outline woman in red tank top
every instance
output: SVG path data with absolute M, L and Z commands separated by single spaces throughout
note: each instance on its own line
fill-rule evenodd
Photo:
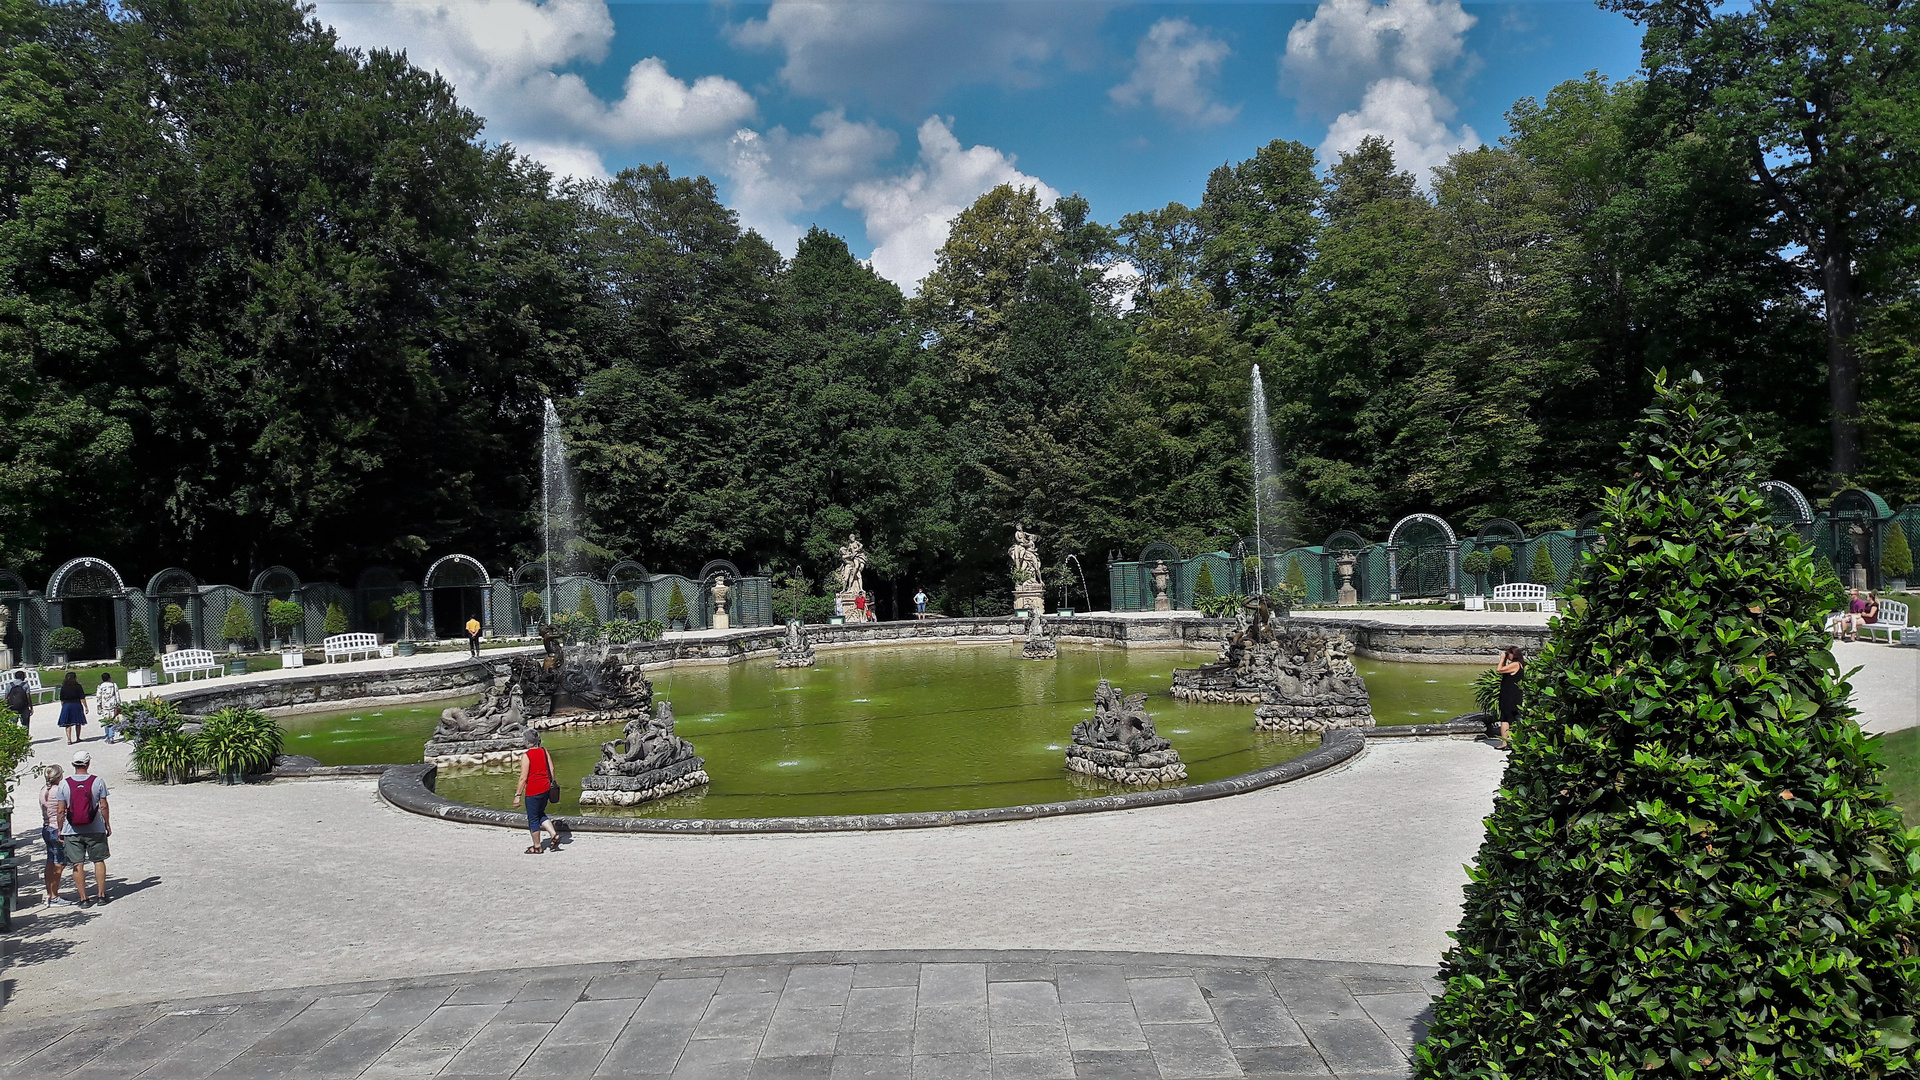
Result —
M 514 799 L 517 804 L 524 798 L 531 843 L 525 854 L 540 854 L 544 849 L 544 841 L 550 838 L 554 852 L 560 850 L 560 840 L 557 828 L 545 813 L 550 800 L 558 800 L 558 791 L 550 755 L 542 746 L 539 731 L 529 728 L 525 737 L 527 749 L 521 758 L 519 782 Z

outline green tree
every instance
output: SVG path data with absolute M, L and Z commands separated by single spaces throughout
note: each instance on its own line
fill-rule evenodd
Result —
M 120 660 L 130 670 L 151 668 L 156 662 L 155 651 L 144 621 L 140 619 L 135 619 L 129 629 L 127 644 L 121 651 Z
M 1511 547 L 1505 544 L 1498 544 L 1489 553 L 1489 564 L 1493 571 L 1504 579 L 1514 561 L 1515 557 Z
M 275 599 L 267 602 L 267 621 L 284 637 L 296 628 L 304 625 L 305 615 L 302 605 L 293 601 L 283 601 Z
M 1285 577 L 1285 583 L 1295 602 L 1304 602 L 1307 595 L 1307 583 L 1303 568 L 1300 563 L 1298 557 L 1289 559 Z
M 252 619 L 243 601 L 237 599 L 230 602 L 225 611 L 222 622 L 222 639 L 231 646 L 248 647 L 257 640 Z
M 1535 543 L 1530 576 L 1533 582 L 1553 587 L 1558 581 L 1559 572 L 1546 542 L 1542 540 Z
M 1913 572 L 1913 561 L 1910 547 L 1901 524 L 1896 521 L 1886 527 L 1883 537 L 1883 546 L 1880 569 L 1884 578 L 1903 580 L 1910 578 Z
M 323 623 L 323 633 L 328 636 L 348 633 L 348 622 L 345 612 L 338 600 L 334 600 L 329 602 Z
M 668 602 L 667 615 L 669 622 L 677 620 L 684 622 L 688 621 L 690 617 L 689 606 L 678 582 L 675 582 L 671 588 Z
M 580 589 L 576 612 L 578 616 L 590 623 L 599 623 L 599 613 L 596 602 L 589 586 L 583 584 Z
M 1792 245 L 1779 254 L 1801 271 L 1806 287 L 1820 295 L 1824 305 L 1831 426 L 1831 472 L 1838 479 L 1861 468 L 1859 309 L 1909 257 L 1920 227 L 1920 29 L 1910 5 L 1848 0 L 1722 6 L 1670 0 L 1604 0 L 1646 27 L 1642 64 L 1654 82 L 1684 103 L 1701 138 L 1736 148 L 1773 213 L 1789 228 Z
M 636 595 L 631 590 L 622 590 L 615 597 L 616 616 L 630 619 L 638 617 L 638 604 Z
M 1217 587 L 1208 562 L 1203 560 L 1195 580 L 1191 597 L 1196 605 L 1203 599 L 1209 599 L 1217 595 Z
M 544 607 L 543 601 L 537 591 L 529 590 L 524 593 L 521 599 L 520 606 L 523 619 L 529 623 L 535 622 L 539 619 Z
M 182 640 L 189 624 L 186 612 L 181 605 L 169 603 L 163 608 L 161 614 L 161 622 L 165 638 L 172 644 L 183 644 Z
M 1698 378 L 1665 383 L 1630 446 L 1630 480 L 1606 494 L 1606 545 L 1595 573 L 1577 578 L 1574 605 L 1529 673 L 1512 756 L 1471 876 L 1456 946 L 1443 959 L 1444 991 L 1417 1059 L 1419 1077 L 1520 1076 L 1543 1079 L 1713 1072 L 1750 1077 L 1833 1077 L 1836 1061 L 1861 1075 L 1900 1075 L 1913 1069 L 1913 1018 L 1920 1009 L 1920 919 L 1914 904 L 1920 845 L 1881 796 L 1875 747 L 1860 731 L 1827 647 L 1812 557 L 1793 534 L 1772 527 L 1750 435 Z
M 413 624 L 415 615 L 421 611 L 423 606 L 421 593 L 414 591 L 406 591 L 392 598 L 391 605 L 393 611 L 402 615 L 403 621 L 402 633 L 404 639 L 411 639 L 413 635 Z

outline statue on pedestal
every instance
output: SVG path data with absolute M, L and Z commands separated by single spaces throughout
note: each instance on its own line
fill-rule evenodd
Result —
M 727 606 L 727 598 L 730 591 L 725 574 L 721 573 L 715 578 L 711 591 L 714 607 L 714 612 L 711 623 L 711 629 L 721 630 L 730 629 L 730 623 Z
M 1358 595 L 1351 581 L 1356 565 L 1356 557 L 1351 551 L 1341 550 L 1336 559 L 1336 564 L 1341 580 L 1336 602 L 1337 606 L 1346 607 L 1358 605 Z
M 1170 574 L 1163 559 L 1156 562 L 1151 572 L 1151 579 L 1154 598 L 1154 611 L 1171 611 L 1172 604 L 1167 594 L 1170 578 Z
M 803 625 L 799 619 L 792 619 L 787 622 L 785 638 L 779 649 L 775 665 L 780 668 L 801 667 L 811 667 L 815 661 L 814 650 L 807 639 Z
M 1037 539 L 1020 525 L 1016 525 L 1013 545 L 1007 550 L 1011 560 L 1015 611 L 1044 611 L 1044 584 L 1041 574 L 1041 562 L 1037 547 Z
M 843 618 L 849 618 L 862 607 L 859 602 L 864 593 L 864 570 L 869 561 L 867 551 L 856 534 L 849 533 L 847 544 L 840 547 L 837 554 L 842 563 L 832 574 L 836 600 L 835 613 Z
M 703 760 L 686 740 L 675 733 L 672 704 L 661 700 L 653 717 L 637 716 L 627 722 L 621 737 L 601 744 L 602 760 L 594 766 L 593 773 L 582 779 L 579 801 L 583 805 L 636 805 L 709 783 Z
M 1072 743 L 1065 752 L 1068 769 L 1117 783 L 1132 785 L 1155 785 L 1185 781 L 1187 770 L 1169 741 L 1157 735 L 1152 721 L 1144 707 L 1147 694 L 1128 695 L 1102 678 L 1096 689 L 1094 717 L 1076 724 L 1072 731 Z

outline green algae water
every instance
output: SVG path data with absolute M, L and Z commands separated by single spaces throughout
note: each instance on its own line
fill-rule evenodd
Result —
M 1172 670 L 1210 661 L 1213 653 L 1129 651 L 1062 645 L 1055 661 L 1024 661 L 1017 643 L 821 651 L 812 669 L 777 669 L 771 659 L 651 672 L 656 695 L 674 703 L 678 731 L 707 760 L 710 786 L 640 807 L 578 807 L 579 781 L 600 758 L 600 743 L 618 736 L 617 726 L 555 730 L 543 735 L 565 789 L 564 812 L 664 818 L 741 818 L 939 811 L 1062 801 L 1121 789 L 1065 770 L 1063 756 L 1073 725 L 1091 715 L 1094 686 L 1103 675 L 1128 693 L 1145 692 L 1158 731 L 1178 748 L 1193 783 L 1221 779 L 1294 758 L 1319 745 L 1319 739 L 1253 731 L 1253 705 L 1191 705 L 1167 697 Z M 283 718 L 288 750 L 333 764 L 416 761 L 441 709 L 470 698 Z M 1357 659 L 1380 724 L 1439 722 L 1474 709 L 1470 687 L 1476 666 L 1389 663 Z M 436 788 L 448 799 L 510 810 L 516 767 L 441 769 Z

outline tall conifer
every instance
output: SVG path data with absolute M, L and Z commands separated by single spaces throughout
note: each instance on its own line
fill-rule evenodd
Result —
M 1823 600 L 1812 557 L 1790 532 L 1773 528 L 1748 434 L 1697 375 L 1671 384 L 1663 377 L 1629 445 L 1631 477 L 1604 501 L 1603 549 L 1571 588 L 1586 604 L 1562 619 L 1530 674 L 1511 760 L 1466 891 L 1465 916 L 1441 971 L 1446 985 L 1416 1065 L 1421 1078 L 1623 1080 L 1627 1077 L 1915 1077 L 1915 1015 L 1920 1012 L 1920 829 L 1908 833 L 1879 791 L 1878 753 L 1860 731 L 1820 621 Z

